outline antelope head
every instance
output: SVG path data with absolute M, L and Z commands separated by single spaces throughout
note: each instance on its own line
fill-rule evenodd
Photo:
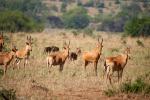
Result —
M 33 40 L 34 39 L 30 36 L 27 36 L 27 42 L 31 44 L 32 44 Z
M 103 37 L 100 43 L 99 39 L 99 37 L 96 45 L 96 47 L 99 51 L 100 53 L 103 47 Z
M 67 52 L 68 56 L 69 54 L 69 49 L 70 51 L 69 45 L 70 47 L 70 41 L 69 41 L 68 45 L 65 41 L 63 49 Z

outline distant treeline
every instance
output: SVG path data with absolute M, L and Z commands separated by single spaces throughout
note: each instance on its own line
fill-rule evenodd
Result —
M 115 13 L 111 12 L 110 14 L 106 14 L 103 10 L 105 7 L 105 3 L 98 0 L 88 0 L 88 2 L 84 4 L 78 0 L 72 1 L 77 5 L 73 7 L 75 8 L 68 9 L 67 7 L 72 3 L 71 0 L 60 0 L 61 4 L 60 6 L 53 4 L 49 6 L 51 7 L 46 6 L 44 2 L 43 4 L 43 0 L 0 0 L 0 31 L 9 31 L 14 32 L 23 31 L 27 32 L 42 31 L 44 28 L 44 26 L 49 26 L 53 28 L 57 28 L 76 29 L 95 30 L 99 31 L 120 32 L 124 32 L 128 34 L 126 35 L 137 36 L 141 35 L 145 36 L 150 35 L 150 10 L 149 3 L 150 5 L 150 0 L 134 0 L 129 3 L 131 4 L 126 4 L 121 0 L 115 0 L 115 4 L 120 6 L 119 10 L 120 8 L 119 12 Z M 98 9 L 98 14 L 93 16 L 89 16 L 87 9 L 88 7 L 92 7 Z M 108 5 L 111 6 L 111 4 Z
M 42 22 L 42 14 L 44 10 L 45 8 L 46 10 L 45 4 L 44 6 L 40 0 L 0 0 L 0 31 L 9 32 L 25 31 L 25 32 L 42 31 L 44 27 L 44 24 Z
M 77 4 L 78 6 L 73 9 L 69 9 L 69 10 L 66 9 L 70 2 L 68 0 L 64 0 L 61 7 L 62 15 L 63 16 L 49 16 L 48 19 L 51 26 L 51 27 L 64 28 L 70 28 L 81 29 L 86 28 L 95 29 L 99 31 L 119 32 L 123 32 L 127 33 L 127 35 L 135 36 L 144 35 L 150 35 L 150 8 L 149 6 L 150 2 L 149 0 L 137 1 L 136 0 L 132 1 L 131 2 L 129 5 L 122 3 L 121 0 L 117 0 L 114 2 L 118 5 L 120 5 L 120 10 L 118 13 L 114 14 L 105 14 L 105 12 L 103 12 L 103 8 L 105 8 L 105 3 L 100 2 L 94 3 L 93 0 L 88 0 L 90 1 L 85 4 L 82 4 L 82 2 L 78 2 L 81 0 L 78 0 Z M 94 7 L 97 9 L 99 9 L 99 14 L 98 14 L 93 17 L 89 16 L 87 12 L 87 8 L 89 7 Z

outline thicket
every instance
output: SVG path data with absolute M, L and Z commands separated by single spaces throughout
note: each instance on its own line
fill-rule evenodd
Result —
M 75 8 L 70 10 L 64 13 L 62 17 L 63 22 L 65 26 L 65 28 L 70 28 L 81 29 L 87 27 L 90 21 L 88 14 L 87 16 L 87 11 L 82 7 L 77 7 Z
M 22 31 L 28 32 L 29 30 L 30 32 L 37 31 L 42 31 L 44 27 L 44 24 L 42 23 L 43 17 L 44 14 L 43 14 L 46 9 L 45 5 L 40 1 L 42 0 L 0 0 L 0 31 L 9 31 L 13 32 Z
M 146 17 L 142 18 L 134 18 L 131 20 L 127 21 L 127 22 L 124 28 L 126 33 L 129 35 L 134 36 L 146 36 L 150 35 L 150 17 Z
M 19 11 L 3 11 L 1 12 L 0 13 L 0 30 L 4 32 L 15 32 L 22 31 L 27 32 L 40 31 L 44 28 L 42 27 L 44 26 L 37 24 L 36 20 L 35 20 L 32 18 L 26 15 Z
M 145 95 L 146 94 L 150 94 L 150 85 L 149 80 L 150 76 L 150 72 L 149 72 L 145 73 L 145 74 L 140 76 L 135 79 L 137 80 L 132 81 L 134 82 L 129 81 L 122 83 L 120 87 L 118 88 L 120 89 L 110 89 L 110 88 L 104 91 L 105 95 L 109 96 L 113 96 L 120 93 L 124 93 L 128 94 L 131 93 L 135 93 L 136 95 L 136 93 Z

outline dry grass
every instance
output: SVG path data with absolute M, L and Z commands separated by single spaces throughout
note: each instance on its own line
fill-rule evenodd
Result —
M 81 51 L 88 51 L 95 47 L 95 44 L 98 40 L 93 38 L 87 37 L 83 38 L 82 35 L 75 37 L 71 34 L 71 31 L 59 30 L 54 30 L 50 32 L 55 34 L 47 34 L 46 32 L 42 33 L 30 34 L 34 38 L 33 49 L 31 54 L 30 63 L 24 70 L 22 63 L 20 71 L 16 68 L 14 71 L 12 68 L 9 68 L 5 79 L 0 79 L 0 86 L 10 89 L 12 88 L 16 90 L 17 98 L 23 100 L 40 100 L 47 99 L 45 100 L 56 99 L 93 99 L 93 98 L 98 99 L 107 99 L 107 97 L 101 93 L 107 88 L 102 77 L 103 65 L 103 59 L 107 56 L 111 55 L 115 55 L 122 51 L 124 46 L 122 43 L 122 39 L 121 35 L 109 34 L 102 32 L 98 33 L 104 38 L 104 47 L 102 53 L 101 59 L 98 64 L 98 74 L 97 78 L 94 74 L 94 67 L 90 64 L 87 68 L 86 72 L 84 71 L 83 62 L 81 58 L 74 62 L 70 62 L 67 60 L 64 66 L 64 69 L 62 73 L 59 73 L 58 66 L 52 66 L 50 74 L 46 65 L 46 60 L 45 62 L 46 55 L 42 54 L 45 46 L 56 45 L 62 49 L 63 42 L 67 39 L 67 40 L 71 40 L 71 50 L 74 51 L 76 47 L 81 47 Z M 129 79 L 133 80 L 142 74 L 149 71 L 150 63 L 150 38 L 143 39 L 143 38 L 140 39 L 144 44 L 145 47 L 138 46 L 137 42 L 137 38 L 126 37 L 125 39 L 127 43 L 131 48 L 131 58 L 125 68 L 123 75 L 123 81 Z M 14 35 L 13 40 L 18 48 L 24 47 L 27 33 L 18 33 Z M 114 49 L 117 48 L 118 52 L 112 52 L 112 49 Z M 63 31 L 67 36 L 61 35 Z M 121 99 L 123 97 L 117 97 Z M 117 83 L 114 84 L 117 86 Z M 97 34 L 97 32 L 94 33 Z

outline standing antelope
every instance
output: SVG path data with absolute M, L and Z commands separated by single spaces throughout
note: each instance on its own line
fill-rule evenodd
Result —
M 112 76 L 114 71 L 117 71 L 118 73 L 118 83 L 119 81 L 120 77 L 122 81 L 122 78 L 123 70 L 127 63 L 129 56 L 128 55 L 130 52 L 130 48 L 127 47 L 124 52 L 123 54 L 113 57 L 107 57 L 105 61 L 104 66 L 105 67 L 104 70 L 104 75 L 106 72 L 106 82 L 109 77 L 109 81 L 111 85 L 112 81 L 111 83 L 111 78 Z
M 102 50 L 103 44 L 102 46 L 103 41 L 103 37 L 100 43 L 99 39 L 98 37 L 98 41 L 95 48 L 91 51 L 89 52 L 84 52 L 82 56 L 85 63 L 84 66 L 86 71 L 86 66 L 90 63 L 94 63 L 95 73 L 97 77 L 97 67 L 98 61 L 100 57 Z
M 1 53 L 3 48 L 4 42 L 3 34 L 0 34 L 0 51 Z
M 13 48 L 10 52 L 2 52 L 0 55 L 0 65 L 4 65 L 4 77 L 6 74 L 7 68 L 10 63 L 15 55 L 16 49 L 17 48 Z
M 32 45 L 32 40 L 31 35 L 29 38 L 27 35 L 27 40 L 25 48 L 21 49 L 22 50 L 17 50 L 16 53 L 16 58 L 14 64 L 17 64 L 19 70 L 20 66 L 19 65 L 22 59 L 24 59 L 24 69 L 26 65 L 27 65 L 30 54 L 30 52 L 32 51 L 32 47 L 31 43 Z
M 76 48 L 76 52 L 71 52 L 69 53 L 69 57 L 70 61 L 78 60 L 77 59 L 79 54 L 81 54 L 81 49 L 80 48 Z
M 46 60 L 47 60 L 47 67 L 51 66 L 49 67 L 52 67 L 52 64 L 54 66 L 59 65 L 60 66 L 59 71 L 61 72 L 62 71 L 66 60 L 69 55 L 69 50 L 70 40 L 67 46 L 66 42 L 63 48 L 65 50 L 61 51 L 53 52 L 50 54 L 48 56 Z
M 59 48 L 55 46 L 49 46 L 44 48 L 44 53 L 50 54 L 48 53 L 53 52 L 59 51 Z

